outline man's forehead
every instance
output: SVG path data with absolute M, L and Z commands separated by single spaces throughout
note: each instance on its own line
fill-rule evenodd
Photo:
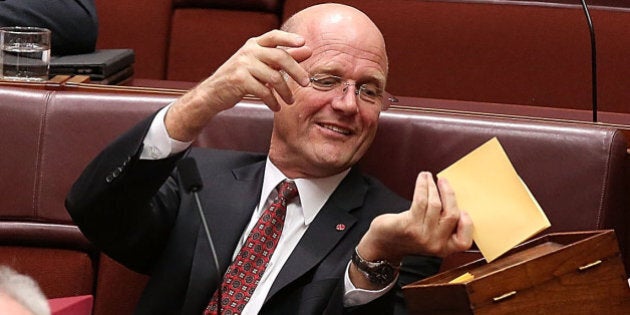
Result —
M 384 84 L 388 71 L 388 60 L 384 40 L 380 31 L 369 18 L 361 12 L 353 8 L 330 4 L 307 9 L 303 12 L 310 11 L 315 14 L 301 15 L 293 30 L 305 37 L 306 45 L 312 49 L 312 56 L 302 63 L 309 72 L 311 67 L 326 67 L 333 68 L 332 64 L 337 66 L 335 74 L 357 74 L 357 69 L 362 73 L 364 69 L 368 74 L 359 73 L 361 77 L 371 77 L 378 78 Z M 333 6 L 336 10 L 324 10 Z
M 307 71 L 314 69 L 322 69 L 340 75 L 349 73 L 359 72 L 363 75 L 373 77 L 383 82 L 387 75 L 387 61 L 385 55 L 378 52 L 378 49 L 366 47 L 358 47 L 342 42 L 330 42 L 322 45 L 314 45 L 312 56 L 303 62 Z

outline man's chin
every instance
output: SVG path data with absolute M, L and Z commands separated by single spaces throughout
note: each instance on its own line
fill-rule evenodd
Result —
M 349 168 L 357 162 L 345 157 L 327 157 L 325 158 L 321 158 L 317 161 L 315 169 L 323 171 L 325 170 L 326 175 L 320 177 L 332 176 L 339 173 Z

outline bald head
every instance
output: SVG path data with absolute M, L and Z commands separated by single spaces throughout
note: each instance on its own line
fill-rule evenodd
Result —
M 313 6 L 304 9 L 296 13 L 285 22 L 281 28 L 285 31 L 299 34 L 305 37 L 307 41 L 307 45 L 311 46 L 320 40 L 328 38 L 332 34 L 339 40 L 358 47 L 365 47 L 379 53 L 386 70 L 388 64 L 385 43 L 383 36 L 376 24 L 363 12 L 353 7 L 347 5 L 332 3 L 326 3 Z

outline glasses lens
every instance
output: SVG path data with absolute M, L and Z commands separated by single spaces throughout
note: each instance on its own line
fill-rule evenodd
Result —
M 359 89 L 359 94 L 361 99 L 368 102 L 372 103 L 376 103 L 380 98 L 381 94 L 378 88 L 375 86 L 371 84 L 363 84 Z
M 313 87 L 319 90 L 326 91 L 330 91 L 338 86 L 342 83 L 342 79 L 339 77 L 330 75 L 322 74 L 316 74 L 310 78 Z
M 312 87 L 318 90 L 323 91 L 330 91 L 344 84 L 343 78 L 337 76 L 326 74 L 314 74 L 310 79 Z M 363 84 L 354 91 L 359 96 L 359 100 L 363 103 L 376 104 L 382 104 L 382 92 L 376 85 L 367 83 Z M 343 90 L 345 91 L 345 87 Z

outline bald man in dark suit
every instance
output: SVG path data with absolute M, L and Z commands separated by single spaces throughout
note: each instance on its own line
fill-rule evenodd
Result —
M 291 17 L 282 28 L 251 39 L 211 76 L 173 103 L 142 122 L 103 151 L 87 168 L 72 188 L 66 201 L 67 210 L 86 236 L 113 258 L 134 269 L 152 275 L 137 308 L 137 314 L 217 314 L 217 303 L 223 314 L 385 314 L 395 312 L 401 261 L 406 257 L 444 256 L 468 248 L 472 242 L 472 224 L 467 214 L 458 209 L 453 191 L 446 181 L 435 182 L 428 172 L 419 173 L 412 202 L 396 195 L 375 179 L 361 174 L 354 166 L 371 144 L 376 132 L 380 112 L 385 109 L 382 97 L 388 69 L 384 39 L 375 24 L 361 11 L 341 4 L 324 4 L 308 8 Z M 217 113 L 231 108 L 247 94 L 257 95 L 275 113 L 269 152 L 264 154 L 190 148 L 190 144 Z M 229 270 L 246 269 L 240 260 L 257 254 L 241 254 L 250 244 L 250 232 L 260 226 L 259 217 L 264 217 L 269 207 L 285 209 L 284 225 L 277 244 L 258 281 L 241 294 L 242 281 L 248 282 L 247 272 L 239 279 Z M 184 155 L 197 160 L 203 180 L 214 184 L 199 193 L 210 228 L 220 240 L 217 244 L 218 267 L 224 277 L 218 277 L 192 197 L 185 189 L 175 168 Z M 425 268 L 413 272 L 429 274 L 437 270 L 431 258 L 417 258 Z M 283 200 L 285 182 L 297 189 L 298 197 Z

